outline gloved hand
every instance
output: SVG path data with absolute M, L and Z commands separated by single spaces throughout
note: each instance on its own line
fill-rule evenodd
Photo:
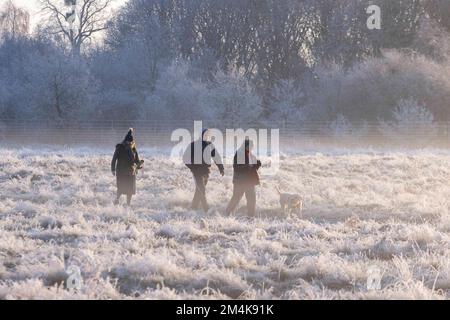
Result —
M 116 176 L 116 172 L 114 171 L 112 171 L 112 175 L 115 176 Z
M 224 170 L 221 170 L 220 173 L 222 177 L 226 174 L 225 173 Z

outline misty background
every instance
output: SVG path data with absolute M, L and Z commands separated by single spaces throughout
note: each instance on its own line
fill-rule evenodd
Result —
M 5 133 L 9 124 L 21 121 L 21 128 L 31 122 L 34 126 L 96 124 L 107 130 L 105 123 L 128 125 L 147 120 L 147 127 L 175 127 L 192 120 L 203 120 L 211 125 L 284 127 L 296 129 L 313 127 L 320 131 L 339 132 L 344 129 L 354 134 L 365 134 L 376 131 L 380 134 L 395 135 L 399 132 L 425 136 L 438 131 L 448 136 L 448 125 L 437 125 L 450 120 L 450 2 L 446 0 L 303 0 L 132 0 L 124 1 L 102 0 L 78 0 L 74 30 L 69 29 L 70 9 L 62 0 L 37 0 L 26 6 L 15 0 L 0 0 L 0 118 Z M 367 8 L 374 3 L 381 8 L 381 30 L 369 30 Z
M 77 0 L 77 18 L 64 0 L 0 0 L 0 299 L 259 299 L 450 299 L 450 62 L 450 0 L 131 0 L 127 1 Z M 172 154 L 171 132 L 177 128 L 193 129 L 193 120 L 202 120 L 205 127 L 280 129 L 280 148 L 261 155 L 260 186 L 256 188 L 257 217 L 248 219 L 243 201 L 236 215 L 225 214 L 233 189 L 232 147 L 220 154 L 226 158 L 223 178 L 214 167 L 208 181 L 209 214 L 189 209 L 196 186 L 187 167 Z M 124 138 L 130 125 L 134 127 L 140 159 L 145 159 L 145 167 L 136 174 L 137 194 L 130 207 L 115 206 L 116 178 L 110 172 L 114 146 Z M 288 215 L 280 202 L 280 191 L 303 199 L 302 211 Z M 381 8 L 381 30 L 367 29 L 367 8 L 374 3 Z M 78 269 L 82 287 L 73 291 L 74 269 Z M 380 287 L 370 285 L 375 279 L 377 269 Z

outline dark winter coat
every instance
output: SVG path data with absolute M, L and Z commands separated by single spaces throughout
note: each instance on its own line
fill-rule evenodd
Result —
M 198 140 L 191 143 L 186 150 L 183 157 L 183 160 L 185 164 L 192 172 L 195 176 L 209 175 L 211 166 L 213 159 L 220 172 L 224 172 L 224 168 L 221 156 L 215 148 L 213 144 L 208 141 Z M 197 150 L 202 152 L 196 157 L 194 153 L 198 151 Z
M 233 164 L 234 171 L 233 180 L 233 184 L 238 184 L 244 186 L 255 186 L 260 184 L 260 181 L 258 171 L 261 166 L 261 163 L 252 153 L 246 152 L 241 149 L 236 152 L 234 157 Z M 245 162 L 244 159 L 244 154 L 245 156 Z M 239 153 L 241 155 L 238 157 Z
M 136 194 L 136 177 L 137 167 L 139 166 L 140 162 L 139 156 L 135 146 L 131 144 L 126 142 L 122 142 L 116 146 L 116 148 L 111 164 L 111 171 L 115 173 L 117 182 L 118 193 L 121 194 L 133 195 Z

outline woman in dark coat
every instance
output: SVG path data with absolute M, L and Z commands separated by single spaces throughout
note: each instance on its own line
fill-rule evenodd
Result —
M 139 158 L 133 134 L 134 132 L 132 127 L 128 132 L 123 142 L 117 145 L 111 164 L 111 172 L 116 176 L 117 186 L 117 196 L 114 202 L 115 205 L 119 204 L 119 201 L 122 194 L 127 195 L 127 204 L 130 205 L 131 203 L 132 196 L 136 194 L 136 177 L 137 169 L 140 169 L 143 163 Z
M 225 212 L 228 214 L 232 213 L 236 208 L 244 194 L 246 195 L 248 216 L 255 217 L 256 195 L 255 187 L 260 184 L 258 170 L 261 166 L 261 162 L 252 154 L 253 142 L 247 138 L 243 145 L 236 153 L 234 157 L 233 168 L 234 168 L 233 185 L 233 194 Z

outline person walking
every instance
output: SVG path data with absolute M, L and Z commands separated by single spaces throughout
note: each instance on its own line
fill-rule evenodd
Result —
M 134 137 L 134 131 L 131 127 L 122 143 L 117 144 L 111 163 L 111 170 L 113 175 L 116 176 L 117 190 L 117 195 L 114 204 L 118 206 L 121 195 L 127 195 L 127 204 L 131 205 L 132 196 L 136 194 L 136 177 L 138 169 L 141 169 L 144 161 L 139 159 L 139 158 Z
M 234 157 L 233 164 L 234 173 L 233 178 L 233 195 L 226 209 L 226 214 L 230 215 L 235 210 L 244 194 L 245 194 L 247 202 L 247 208 L 248 216 L 253 217 L 255 216 L 256 202 L 256 192 L 255 187 L 260 184 L 260 181 L 258 171 L 261 166 L 261 162 L 252 154 L 253 142 L 247 138 L 244 143 L 237 151 Z
M 193 175 L 195 186 L 195 193 L 193 198 L 191 208 L 196 211 L 201 206 L 205 213 L 209 211 L 209 207 L 206 196 L 206 186 L 208 182 L 212 161 L 214 161 L 218 168 L 222 176 L 224 176 L 224 168 L 221 156 L 220 155 L 208 138 L 208 129 L 203 129 L 201 137 L 197 140 L 192 142 L 187 148 L 183 156 L 183 160 L 185 164 L 190 170 Z

